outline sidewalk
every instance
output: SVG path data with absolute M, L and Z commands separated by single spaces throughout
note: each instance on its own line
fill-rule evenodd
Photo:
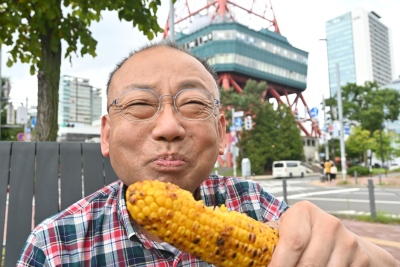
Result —
M 363 238 L 383 248 L 393 255 L 396 260 L 399 267 L 400 267 L 400 225 L 393 225 L 373 223 L 363 222 L 344 219 L 342 221 L 346 228 Z

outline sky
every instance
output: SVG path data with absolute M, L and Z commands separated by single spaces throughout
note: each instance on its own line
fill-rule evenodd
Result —
M 310 109 L 314 107 L 319 108 L 323 97 L 329 97 L 329 89 L 326 48 L 326 43 L 319 40 L 326 37 L 325 30 L 325 22 L 359 7 L 363 8 L 368 11 L 373 11 L 381 16 L 381 22 L 388 26 L 391 31 L 393 43 L 395 70 L 396 77 L 400 76 L 400 0 L 328 0 L 324 1 L 316 0 L 270 0 L 282 35 L 294 46 L 309 53 L 308 64 L 307 87 L 303 94 Z M 92 86 L 103 89 L 104 93 L 103 104 L 103 114 L 106 106 L 105 89 L 109 74 L 117 63 L 132 51 L 149 42 L 138 30 L 133 28 L 130 22 L 119 21 L 116 12 L 103 12 L 101 22 L 92 24 L 90 29 L 94 38 L 98 41 L 97 48 L 97 56 L 93 58 L 87 55 L 82 58 L 73 56 L 71 65 L 68 59 L 63 60 L 61 68 L 61 75 L 69 75 L 89 79 Z M 30 106 L 37 104 L 37 77 L 29 75 L 29 65 L 18 63 L 9 68 L 5 64 L 8 57 L 7 52 L 10 48 L 3 45 L 1 59 L 1 76 L 10 78 L 12 87 L 10 96 L 15 103 L 26 103 Z M 169 10 L 169 1 L 163 0 L 158 13 L 158 20 L 161 27 L 165 25 Z

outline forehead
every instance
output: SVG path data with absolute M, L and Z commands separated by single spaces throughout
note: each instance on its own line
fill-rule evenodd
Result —
M 114 74 L 110 82 L 109 97 L 116 97 L 126 91 L 134 87 L 149 88 L 161 93 L 175 93 L 180 90 L 195 87 L 210 91 L 215 96 L 217 89 L 214 78 L 198 60 L 192 56 L 175 48 L 161 46 L 159 47 L 153 47 L 139 52 L 130 57 Z

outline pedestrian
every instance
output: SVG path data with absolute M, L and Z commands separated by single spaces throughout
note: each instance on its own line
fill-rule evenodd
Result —
M 337 169 L 336 165 L 333 161 L 332 164 L 330 172 L 330 177 L 331 181 L 334 180 L 336 181 Z
M 330 182 L 331 176 L 330 177 L 331 171 L 332 162 L 328 159 L 326 159 L 324 166 L 324 170 L 326 179 L 329 183 Z
M 291 206 L 270 194 L 254 181 L 211 174 L 218 156 L 223 154 L 225 146 L 226 119 L 220 108 L 220 97 L 215 73 L 205 60 L 194 56 L 173 42 L 165 40 L 145 46 L 123 60 L 111 73 L 107 87 L 107 114 L 102 117 L 101 134 L 101 149 L 104 156 L 109 157 L 118 180 L 40 223 L 30 234 L 16 266 L 210 266 L 193 255 L 181 251 L 163 242 L 136 223 L 130 216 L 126 208 L 125 191 L 130 184 L 142 180 L 157 180 L 174 183 L 190 192 L 207 206 L 219 206 L 223 204 L 230 210 L 236 210 L 262 222 L 275 221 L 279 224 L 279 239 L 269 266 L 372 266 L 395 266 L 394 258 L 386 251 L 347 230 L 339 220 L 308 201 L 301 201 Z

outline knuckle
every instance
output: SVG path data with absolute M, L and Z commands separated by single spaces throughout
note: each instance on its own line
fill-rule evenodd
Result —
M 359 245 L 356 236 L 352 235 L 348 235 L 346 239 L 343 241 L 343 245 L 350 251 L 357 251 Z
M 288 248 L 289 249 L 294 252 L 296 252 L 298 253 L 303 251 L 306 245 L 306 243 L 305 241 L 300 234 L 296 233 L 294 233 L 292 234 L 287 239 L 287 244 L 286 244 Z
M 307 258 L 305 259 L 301 259 L 296 266 L 301 267 L 320 267 L 322 266 L 320 262 L 319 264 L 318 262 L 311 258 Z
M 338 218 L 334 216 L 330 215 L 327 219 L 328 222 L 326 222 L 330 225 L 330 229 L 335 232 L 337 232 L 341 229 L 343 228 L 344 230 L 344 227 L 342 223 L 339 218 Z

